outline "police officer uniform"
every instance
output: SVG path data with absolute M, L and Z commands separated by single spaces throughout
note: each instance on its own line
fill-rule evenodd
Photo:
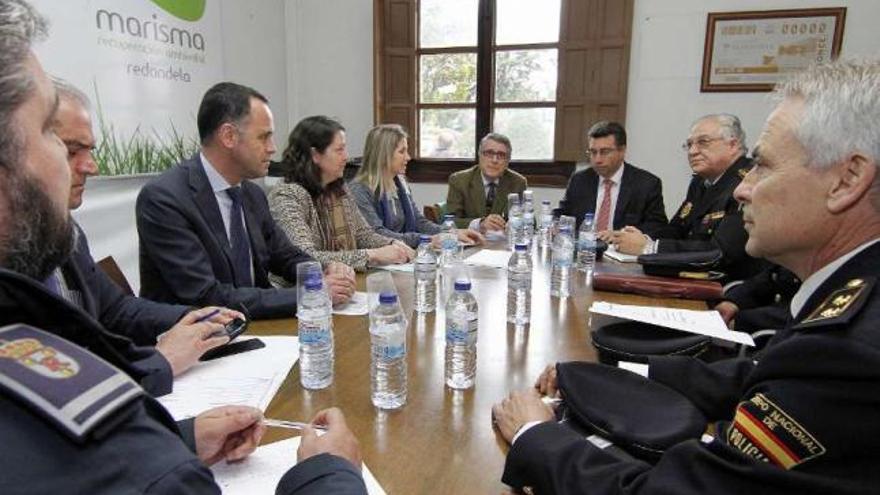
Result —
M 707 185 L 703 179 L 696 175 L 691 180 L 685 200 L 666 226 L 655 236 L 658 240 L 657 252 L 707 251 L 718 249 L 722 251 L 724 269 L 732 280 L 742 279 L 757 272 L 760 266 L 757 261 L 747 255 L 745 249 L 747 237 L 738 203 L 732 193 L 750 169 L 752 164 L 751 160 L 743 155 L 734 162 L 715 183 Z
M 716 425 L 713 439 L 684 441 L 667 450 L 655 466 L 639 461 L 621 460 L 593 445 L 565 425 L 550 422 L 531 427 L 514 442 L 506 460 L 503 481 L 517 488 L 529 486 L 536 493 L 658 493 L 701 494 L 705 493 L 856 494 L 876 493 L 880 482 L 880 451 L 876 447 L 880 426 L 875 417 L 880 409 L 880 333 L 876 332 L 880 314 L 880 294 L 875 275 L 880 269 L 880 244 L 873 243 L 845 262 L 812 292 L 788 326 L 779 332 L 755 362 L 750 359 L 726 360 L 708 364 L 693 358 L 667 357 L 650 359 L 649 377 L 682 393 Z
M 40 493 L 141 493 L 220 494 L 209 469 L 195 456 L 193 419 L 176 424 L 168 413 L 136 383 L 143 373 L 120 352 L 115 339 L 129 341 L 105 332 L 91 317 L 22 275 L 0 268 L 0 410 L 4 411 L 0 423 L 1 466 L 0 492 L 6 495 Z M 359 471 L 342 458 L 325 454 L 309 458 L 288 471 L 280 482 L 277 493 L 367 493 Z

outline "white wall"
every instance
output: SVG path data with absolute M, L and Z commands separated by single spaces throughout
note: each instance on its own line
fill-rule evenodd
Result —
M 286 0 L 286 7 L 289 113 L 290 131 L 301 118 L 320 113 L 338 119 L 347 129 L 347 142 L 350 155 L 357 156 L 362 154 L 365 135 L 373 125 L 373 14 L 373 2 L 369 0 Z
M 289 129 L 288 110 L 289 104 L 287 79 L 288 75 L 287 66 L 288 55 L 285 40 L 289 31 L 286 27 L 284 0 L 220 0 L 222 8 L 222 35 L 225 58 L 225 73 L 228 80 L 253 87 L 265 95 L 270 101 L 277 136 L 276 143 L 279 148 L 279 156 Z
M 880 3 L 872 0 L 837 0 L 833 1 L 801 0 L 635 0 L 626 124 L 628 135 L 628 160 L 655 173 L 663 180 L 666 205 L 669 213 L 673 213 L 684 198 L 690 174 L 685 155 L 678 146 L 686 139 L 691 121 L 704 114 L 720 112 L 735 113 L 742 120 L 750 148 L 754 143 L 762 125 L 772 106 L 767 93 L 699 93 L 707 12 L 721 12 L 816 7 L 845 6 L 847 11 L 842 52 L 843 56 L 880 56 L 880 36 L 875 25 L 880 16 Z

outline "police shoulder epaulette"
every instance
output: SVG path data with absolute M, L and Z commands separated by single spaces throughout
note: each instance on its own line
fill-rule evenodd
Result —
M 848 322 L 853 316 L 857 314 L 866 301 L 876 280 L 874 277 L 862 277 L 851 279 L 842 287 L 833 292 L 815 309 L 803 320 L 793 328 L 808 328 L 814 326 L 834 325 Z
M 0 328 L 0 393 L 13 396 L 33 411 L 54 424 L 73 440 L 81 443 L 93 428 L 143 394 L 143 389 L 126 374 L 90 352 L 68 341 L 42 330 L 23 324 L 14 324 Z

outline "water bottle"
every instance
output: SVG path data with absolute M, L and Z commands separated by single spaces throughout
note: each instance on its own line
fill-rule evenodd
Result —
M 531 243 L 535 232 L 535 219 L 533 195 L 533 190 L 525 190 L 523 194 L 522 211 L 524 239 L 527 246 L 531 247 Z
M 519 325 L 527 324 L 530 320 L 530 300 L 532 264 L 526 244 L 518 243 L 515 247 L 515 252 L 511 255 L 508 265 L 507 321 Z
M 594 215 L 591 213 L 586 213 L 581 224 L 578 235 L 577 252 L 577 269 L 588 274 L 592 272 L 595 263 L 597 239 L 594 222 Z
M 414 306 L 416 311 L 420 313 L 429 313 L 434 311 L 436 307 L 437 277 L 437 259 L 431 245 L 431 237 L 427 235 L 420 235 L 420 242 L 415 259 L 414 266 L 415 300 Z
M 508 208 L 507 229 L 508 249 L 513 250 L 515 243 L 522 240 L 523 228 L 522 207 L 520 203 L 520 199 L 518 193 L 512 193 L 508 195 Z
M 539 223 L 540 246 L 546 248 L 550 246 L 552 237 L 551 232 L 553 218 L 551 204 L 549 200 L 543 200 L 541 204 L 541 209 Z
M 444 220 L 441 226 L 440 239 L 441 248 L 440 265 L 442 266 L 450 262 L 457 257 L 458 251 L 458 240 L 456 227 L 454 221 L 455 216 L 451 214 L 444 215 Z
M 397 294 L 390 292 L 384 292 L 379 295 L 379 304 L 370 315 L 371 355 L 371 399 L 374 406 L 383 409 L 395 409 L 405 404 L 407 395 L 407 375 L 405 322 L 397 300 Z
M 455 290 L 446 305 L 446 337 L 445 360 L 445 380 L 448 387 L 455 389 L 466 389 L 474 386 L 476 366 L 476 347 L 478 324 L 478 308 L 476 298 L 470 293 L 471 281 L 464 279 L 460 279 L 455 282 Z
M 553 238 L 551 260 L 551 288 L 550 292 L 552 296 L 561 297 L 566 297 L 570 295 L 570 288 L 571 268 L 574 249 L 574 245 L 571 235 L 570 225 L 566 224 L 560 224 L 560 232 Z
M 323 389 L 332 384 L 334 373 L 334 343 L 332 331 L 332 308 L 330 299 L 324 290 L 321 275 L 307 277 L 305 284 L 305 290 L 302 297 L 297 306 L 298 332 L 300 347 L 300 380 L 303 387 L 307 389 Z

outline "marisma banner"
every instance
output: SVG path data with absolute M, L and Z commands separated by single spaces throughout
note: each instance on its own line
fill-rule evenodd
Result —
M 125 174 L 161 170 L 195 149 L 197 141 L 195 117 L 201 96 L 209 86 L 224 79 L 224 62 L 222 50 L 220 0 L 31 0 L 37 9 L 51 21 L 50 39 L 36 48 L 47 71 L 68 81 L 80 88 L 92 99 L 98 145 L 96 155 L 103 174 Z

